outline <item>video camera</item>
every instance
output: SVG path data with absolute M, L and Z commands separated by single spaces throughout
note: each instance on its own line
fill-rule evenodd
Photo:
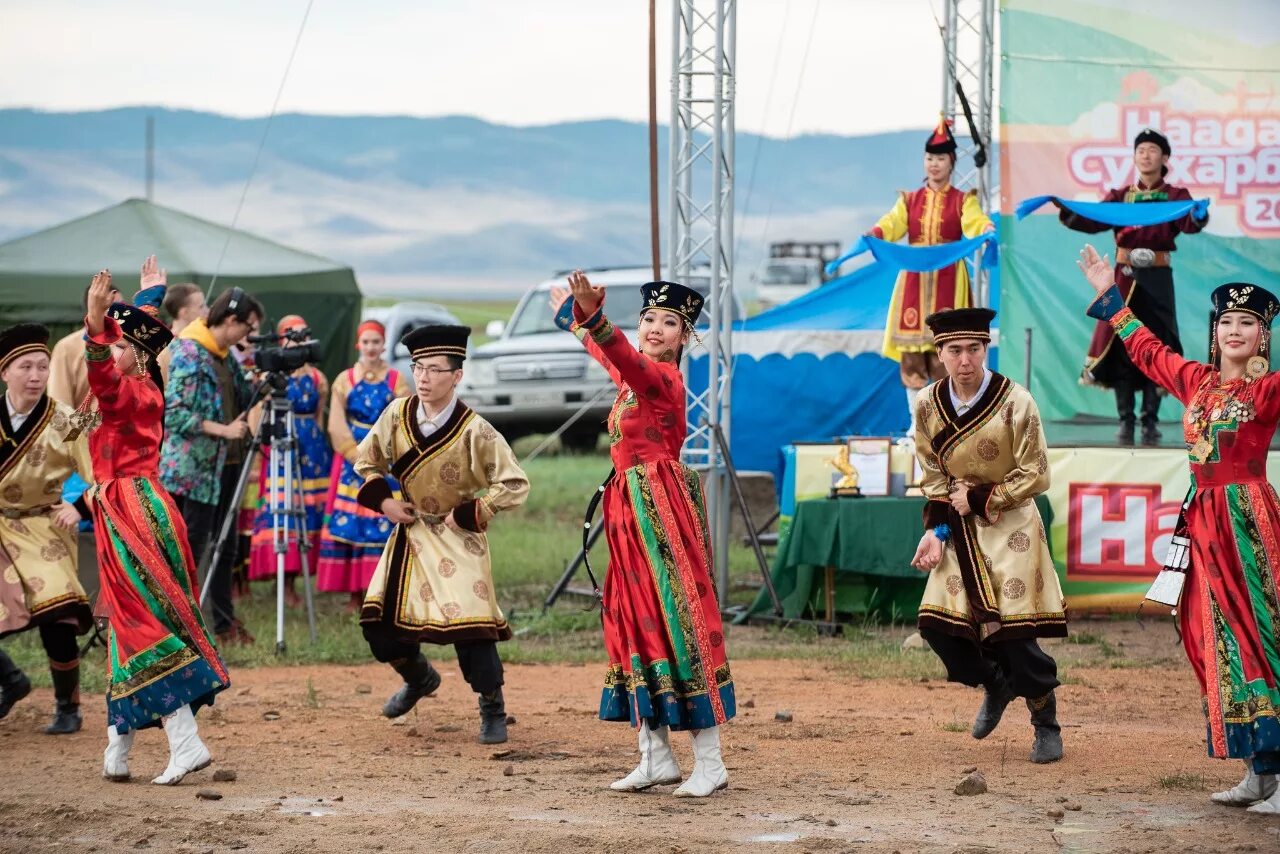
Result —
M 254 363 L 258 370 L 267 373 L 289 374 L 306 364 L 314 364 L 320 362 L 324 356 L 321 341 L 312 339 L 310 327 L 294 327 L 280 334 L 265 334 L 249 336 L 247 340 L 254 344 L 277 344 L 273 346 L 261 347 L 254 352 Z M 277 345 L 282 340 L 292 342 L 294 346 L 287 347 Z

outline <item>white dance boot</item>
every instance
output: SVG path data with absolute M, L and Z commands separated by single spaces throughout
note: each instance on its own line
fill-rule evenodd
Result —
M 669 743 L 669 730 L 666 725 L 652 730 L 647 723 L 642 721 L 639 728 L 638 740 L 641 759 L 637 767 L 625 777 L 611 784 L 610 788 L 616 791 L 642 791 L 656 785 L 678 784 L 682 779 L 682 775 Z
M 728 788 L 728 775 L 722 759 L 718 727 L 712 727 L 691 732 L 695 757 L 694 769 L 688 780 L 673 793 L 678 797 L 706 797 L 719 790 Z
M 167 767 L 161 775 L 153 779 L 153 784 L 164 785 L 176 785 L 188 774 L 203 769 L 211 763 L 211 756 L 207 748 L 199 738 L 194 716 L 189 705 L 185 705 L 177 711 L 161 720 L 170 746 L 170 759 Z
M 104 752 L 103 778 L 113 782 L 124 782 L 130 780 L 130 774 L 128 766 L 128 754 L 133 742 L 136 730 L 131 729 L 123 735 L 119 734 L 114 726 L 108 726 L 108 744 Z
M 1229 806 L 1246 807 L 1264 800 L 1276 794 L 1277 786 L 1275 775 L 1258 775 L 1253 772 L 1251 762 L 1245 759 L 1246 775 L 1239 784 L 1228 790 L 1211 794 L 1211 800 L 1216 803 Z

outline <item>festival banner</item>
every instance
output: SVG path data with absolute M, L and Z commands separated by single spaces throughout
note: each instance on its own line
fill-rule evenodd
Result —
M 1051 486 L 1046 494 L 1052 511 L 1049 539 L 1052 556 L 1072 613 L 1134 611 L 1163 564 L 1172 531 L 1191 482 L 1186 452 L 1176 449 L 1049 448 Z M 830 462 L 840 449 L 840 444 L 814 443 L 784 448 L 787 462 L 782 493 L 780 533 L 785 538 L 797 502 L 825 498 L 837 475 Z M 892 477 L 911 483 L 918 479 L 911 449 L 895 445 L 891 466 Z M 1273 486 L 1280 487 L 1280 455 L 1273 455 L 1268 464 L 1268 477 Z
M 1188 491 L 1190 480 L 1186 452 L 1175 449 L 1143 449 L 1051 448 L 1048 453 L 1052 484 L 1047 494 L 1054 514 L 1050 534 L 1051 551 L 1071 609 L 1075 612 L 1133 610 L 1162 566 L 1178 514 Z M 1273 485 L 1280 484 L 1280 457 L 1269 460 L 1268 477 Z
M 1181 337 L 1187 357 L 1205 359 L 1208 341 L 1208 294 L 1225 281 L 1250 281 L 1280 291 L 1280 18 L 1274 0 L 1222 0 L 1211 5 L 1184 0 L 1139 5 L 1120 0 L 1063 3 L 1056 0 L 1003 0 L 1001 7 L 1001 332 L 1022 341 L 1025 328 L 1033 329 L 1032 390 L 1045 417 L 1057 420 L 1082 414 L 1113 416 L 1112 396 L 1077 383 L 1093 323 L 1083 315 L 1092 293 L 1074 264 L 1086 241 L 1115 258 L 1112 234 L 1085 235 L 1060 226 L 1055 208 L 1047 207 L 1019 222 L 1013 217 L 1020 201 L 1050 194 L 1074 201 L 1098 201 L 1109 188 L 1129 186 L 1134 179 L 1133 138 L 1148 126 L 1165 134 L 1173 147 L 1166 181 L 1210 202 L 1210 223 L 1203 233 L 1179 237 L 1173 263 Z M 1004 354 L 1003 373 L 1023 378 L 1026 358 L 1019 346 Z M 1179 419 L 1182 407 L 1170 399 L 1161 411 L 1162 419 Z

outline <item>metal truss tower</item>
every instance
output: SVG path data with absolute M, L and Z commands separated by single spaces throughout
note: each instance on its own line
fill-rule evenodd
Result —
M 710 291 L 705 313 L 710 323 L 705 342 L 709 354 L 707 384 L 703 392 L 689 397 L 689 421 L 694 427 L 685 445 L 684 458 L 689 465 L 706 468 L 707 512 L 718 584 L 723 602 L 728 586 L 728 532 L 732 508 L 726 463 L 716 437 L 719 432 L 728 442 L 732 367 L 734 204 L 734 176 L 736 33 L 737 0 L 673 0 L 671 123 L 670 137 L 668 275 L 678 283 L 710 275 Z
M 993 147 L 995 0 L 945 0 L 942 113 L 951 119 L 959 148 L 952 184 L 960 189 L 976 189 L 979 201 L 985 211 L 998 210 L 998 189 L 993 179 L 998 175 Z M 955 87 L 957 79 L 963 88 L 971 107 L 976 128 L 987 148 L 988 162 L 980 168 L 973 160 L 978 147 L 971 137 Z M 987 272 L 979 266 L 975 283 L 975 301 L 981 305 L 989 304 L 989 285 Z

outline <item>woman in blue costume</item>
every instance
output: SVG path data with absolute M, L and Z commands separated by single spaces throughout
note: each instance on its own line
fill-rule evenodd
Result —
M 357 445 L 368 433 L 384 409 L 395 399 L 413 394 L 403 375 L 389 367 L 382 357 L 385 346 L 385 328 L 377 321 L 366 321 L 358 328 L 357 343 L 360 359 L 354 367 L 341 373 L 334 381 L 329 404 L 328 430 L 334 453 L 327 504 L 326 523 L 322 534 L 316 586 L 321 591 L 350 593 L 349 610 L 357 613 L 393 527 L 384 515 L 358 505 L 356 498 L 363 481 L 354 470 Z
M 321 424 L 329 386 L 322 373 L 308 364 L 289 377 L 286 393 L 292 407 L 301 482 L 293 485 L 295 494 L 300 491 L 306 514 L 306 528 L 312 564 L 319 549 L 333 456 Z M 249 581 L 273 580 L 276 576 L 276 567 L 271 508 L 272 499 L 283 507 L 286 480 L 292 473 L 283 471 L 268 472 L 268 458 L 264 455 L 259 483 L 260 498 L 254 524 L 249 573 Z M 288 517 L 282 517 L 281 523 L 288 529 L 288 547 L 285 557 L 285 573 L 289 580 L 286 598 L 291 606 L 299 603 L 293 584 L 301 569 L 301 560 L 295 523 Z M 277 324 L 277 334 L 282 336 L 291 329 L 307 327 L 305 320 L 297 315 L 288 315 Z M 277 465 L 283 466 L 283 456 Z

